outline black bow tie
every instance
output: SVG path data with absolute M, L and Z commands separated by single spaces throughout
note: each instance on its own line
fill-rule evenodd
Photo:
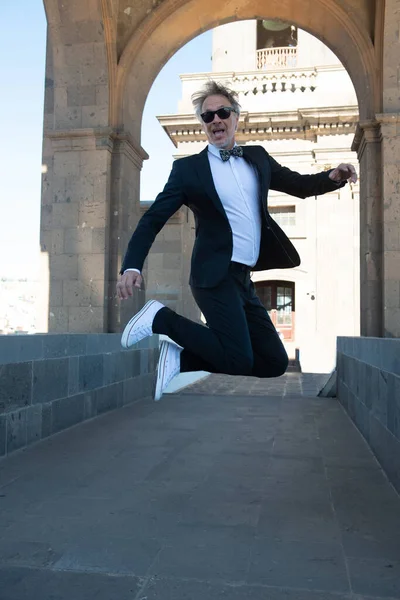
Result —
M 239 157 L 243 157 L 243 147 L 239 146 L 235 146 L 230 150 L 220 149 L 220 154 L 221 158 L 224 162 L 229 160 L 230 156 Z

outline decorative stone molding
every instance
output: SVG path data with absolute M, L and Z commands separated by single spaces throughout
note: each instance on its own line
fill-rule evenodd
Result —
M 150 158 L 146 152 L 132 137 L 129 133 L 124 133 L 111 128 L 101 128 L 95 129 L 88 128 L 86 129 L 56 130 L 49 130 L 44 132 L 44 137 L 50 139 L 54 152 L 60 151 L 64 152 L 69 151 L 80 151 L 100 149 L 106 149 L 111 152 L 116 153 L 125 153 L 140 170 L 142 168 L 143 160 Z
M 382 137 L 391 136 L 400 136 L 400 113 L 384 113 L 382 114 L 377 114 L 376 117 L 377 121 L 380 123 L 381 127 Z
M 382 138 L 381 133 L 381 129 L 380 124 L 378 120 L 369 120 L 365 121 L 360 121 L 357 125 L 355 134 L 351 148 L 352 151 L 356 151 L 360 161 L 366 146 L 369 143 L 380 143 Z

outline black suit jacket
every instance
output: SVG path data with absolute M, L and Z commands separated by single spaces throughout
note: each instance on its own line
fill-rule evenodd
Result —
M 166 186 L 140 221 L 130 241 L 122 264 L 121 273 L 128 268 L 141 269 L 155 237 L 170 217 L 184 204 L 193 211 L 196 225 L 196 236 L 192 255 L 190 285 L 197 287 L 214 287 L 223 279 L 228 270 L 232 255 L 233 248 L 231 227 L 214 185 L 206 147 L 201 153 L 175 161 Z M 261 270 L 297 267 L 300 263 L 300 258 L 295 248 L 286 235 L 269 214 L 267 201 L 269 188 L 302 198 L 322 194 L 343 187 L 328 179 L 329 171 L 311 175 L 302 175 L 278 164 L 261 146 L 243 146 L 245 160 L 254 165 L 258 174 L 262 221 L 260 252 L 257 263 L 251 270 Z

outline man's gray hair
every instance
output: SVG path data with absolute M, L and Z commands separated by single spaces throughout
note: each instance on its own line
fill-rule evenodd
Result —
M 213 80 L 208 80 L 205 84 L 202 89 L 192 95 L 192 103 L 199 121 L 201 121 L 202 106 L 207 97 L 214 95 L 220 95 L 226 97 L 239 116 L 240 112 L 240 105 L 238 101 L 238 94 L 234 91 L 220 83 Z

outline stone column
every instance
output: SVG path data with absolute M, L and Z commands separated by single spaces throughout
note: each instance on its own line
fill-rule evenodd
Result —
M 94 130 L 53 131 L 46 134 L 46 144 L 49 166 L 43 194 L 41 236 L 42 251 L 48 253 L 50 277 L 49 330 L 57 332 L 117 332 L 144 301 L 144 293 L 136 293 L 133 299 L 121 305 L 116 299 L 115 286 L 123 254 L 138 220 L 139 196 L 139 176 L 145 152 L 131 140 L 107 128 Z
M 50 277 L 49 312 L 49 330 L 56 332 L 102 332 L 107 330 L 107 283 L 109 275 L 109 231 L 110 227 L 109 208 L 110 171 L 113 144 L 110 129 L 100 129 L 56 130 L 45 133 L 44 163 L 47 169 L 44 179 L 42 202 L 41 237 L 42 252 L 48 253 Z
M 383 221 L 382 210 L 381 153 L 381 140 L 379 124 L 375 121 L 359 122 L 353 144 L 351 149 L 357 151 L 360 164 L 360 300 L 360 332 L 362 336 L 380 337 L 382 333 L 382 282 L 383 278 L 382 255 L 382 239 Z
M 383 38 L 382 77 L 383 86 L 382 95 L 382 114 L 378 114 L 376 118 L 381 123 L 382 141 L 382 176 L 383 198 L 383 236 L 384 260 L 383 267 L 384 271 L 383 298 L 383 336 L 388 337 L 400 337 L 400 239 L 399 235 L 400 223 L 400 73 L 399 65 L 400 47 L 400 0 L 386 0 Z
M 384 113 L 376 116 L 381 124 L 382 140 L 382 151 L 383 203 L 383 246 L 384 250 L 383 271 L 383 337 L 400 337 L 400 113 Z
M 115 136 L 111 167 L 110 229 L 109 271 L 108 290 L 108 332 L 118 332 L 122 330 L 129 319 L 145 303 L 145 283 L 140 290 L 134 290 L 134 296 L 128 300 L 121 302 L 116 298 L 116 284 L 123 257 L 125 253 L 131 236 L 141 215 L 140 206 L 140 173 L 144 159 L 148 159 L 148 154 L 128 135 L 119 134 Z

